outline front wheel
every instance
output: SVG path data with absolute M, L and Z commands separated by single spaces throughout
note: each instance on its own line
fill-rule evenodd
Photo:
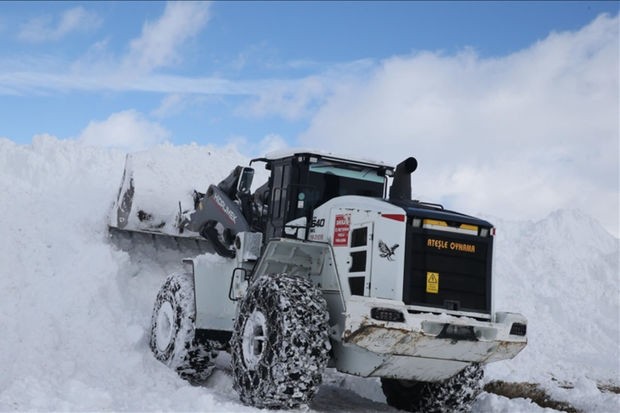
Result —
M 261 408 L 293 408 L 310 402 L 322 380 L 322 374 L 327 364 L 330 347 L 328 335 L 328 315 L 326 303 L 320 291 L 307 280 L 283 274 L 259 277 L 249 288 L 240 306 L 231 342 L 233 385 L 243 403 Z
M 154 307 L 151 322 L 151 328 L 149 344 L 154 355 L 157 359 L 176 371 L 183 378 L 191 382 L 200 382 L 205 380 L 211 373 L 213 369 L 211 346 L 207 343 L 196 340 L 195 333 L 195 318 L 196 314 L 194 294 L 194 282 L 191 274 L 172 274 L 166 279 L 157 296 Z
M 483 368 L 476 363 L 467 367 L 452 378 L 436 383 L 419 382 L 384 378 L 381 379 L 383 392 L 385 394 L 388 405 L 403 410 L 411 412 L 437 413 L 468 412 L 472 404 L 482 389 Z

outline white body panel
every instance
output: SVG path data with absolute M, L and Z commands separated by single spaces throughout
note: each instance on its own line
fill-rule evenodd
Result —
M 262 235 L 257 233 L 242 232 L 237 235 L 236 243 L 238 247 L 235 259 L 229 259 L 211 254 L 204 254 L 186 262 L 191 264 L 194 277 L 196 306 L 196 318 L 195 322 L 196 328 L 208 330 L 232 331 L 236 313 L 237 301 L 231 298 L 241 297 L 247 287 L 247 281 L 237 278 L 233 278 L 233 272 L 238 268 L 249 272 L 260 254 Z
M 196 328 L 209 330 L 232 331 L 236 310 L 237 302 L 229 299 L 228 294 L 233 270 L 236 266 L 236 261 L 212 255 L 204 255 L 192 259 L 195 286 L 196 308 Z

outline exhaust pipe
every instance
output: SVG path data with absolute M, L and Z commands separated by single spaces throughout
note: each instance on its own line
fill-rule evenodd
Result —
M 411 173 L 417 169 L 417 160 L 413 157 L 409 157 L 397 165 L 394 174 L 392 186 L 390 187 L 389 198 L 395 200 L 411 200 Z

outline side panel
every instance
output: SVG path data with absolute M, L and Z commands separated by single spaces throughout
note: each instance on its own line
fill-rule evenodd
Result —
M 390 299 L 402 301 L 403 275 L 404 261 L 406 253 L 405 224 L 405 216 L 403 211 L 402 215 L 394 214 L 377 215 L 373 243 L 373 248 L 374 254 L 372 264 L 372 286 L 370 294 L 371 297 Z
M 196 257 L 193 261 L 195 286 L 196 308 L 197 312 L 196 317 L 196 328 L 201 329 L 227 331 L 232 331 L 236 310 L 237 302 L 229 299 L 228 296 L 233 269 L 235 268 L 235 261 L 208 254 Z

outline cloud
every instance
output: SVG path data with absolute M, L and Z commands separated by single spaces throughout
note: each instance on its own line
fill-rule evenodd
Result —
M 285 149 L 288 147 L 288 143 L 279 135 L 275 134 L 268 134 L 261 140 L 257 146 L 256 151 L 259 155 L 263 155 L 272 152 Z
M 414 177 L 414 194 L 430 201 L 443 201 L 451 207 L 474 213 L 484 212 L 504 217 L 540 218 L 553 209 L 567 207 L 583 209 L 599 219 L 609 230 L 618 235 L 619 76 L 618 53 L 619 48 L 618 17 L 602 15 L 579 31 L 554 33 L 528 48 L 502 58 L 482 58 L 467 48 L 456 55 L 426 52 L 386 59 L 365 79 L 340 83 L 313 118 L 308 129 L 299 139 L 302 145 L 364 156 L 371 156 L 394 163 L 411 154 L 418 158 L 420 166 Z
M 111 115 L 104 121 L 91 121 L 79 135 L 78 140 L 87 145 L 107 147 L 125 150 L 129 152 L 143 150 L 164 142 L 169 138 L 170 134 L 166 129 L 157 123 L 151 122 L 138 112 L 134 110 L 122 111 Z
M 127 92 L 132 91 L 170 94 L 152 114 L 159 117 L 169 116 L 165 112 L 178 110 L 180 105 L 187 103 L 187 95 L 240 96 L 244 98 L 235 111 L 238 116 L 256 118 L 273 116 L 293 120 L 308 118 L 324 100 L 324 97 L 342 80 L 364 71 L 372 64 L 372 60 L 363 60 L 320 67 L 319 63 L 308 61 L 295 61 L 287 63 L 275 63 L 270 59 L 260 60 L 260 64 L 287 74 L 287 78 L 272 78 L 244 80 L 231 80 L 217 75 L 197 77 L 192 77 L 156 72 L 158 68 L 169 67 L 181 61 L 182 45 L 195 36 L 205 27 L 209 18 L 209 4 L 201 2 L 169 2 L 159 19 L 145 23 L 140 36 L 130 41 L 127 52 L 119 57 L 108 49 L 109 37 L 95 43 L 79 58 L 71 62 L 65 62 L 57 58 L 49 65 L 50 56 L 36 56 L 29 58 L 30 64 L 13 64 L 10 59 L 0 58 L 0 94 L 15 94 L 19 95 L 77 91 L 98 92 Z M 290 68 L 305 69 L 306 74 L 296 78 L 290 76 Z M 311 68 L 318 72 L 309 74 Z
M 20 40 L 33 43 L 39 43 L 52 41 L 56 41 L 74 32 L 82 32 L 91 31 L 100 27 L 103 21 L 97 14 L 86 10 L 80 6 L 65 11 L 56 19 L 51 16 L 39 16 L 28 21 L 22 25 L 17 35 Z
M 232 136 L 227 139 L 228 144 L 234 147 L 239 152 L 250 158 L 261 157 L 268 153 L 285 149 L 289 147 L 287 141 L 281 136 L 274 133 L 266 134 L 260 141 L 253 141 L 243 136 Z
M 98 92 L 105 91 L 144 91 L 175 94 L 191 93 L 236 94 L 239 88 L 232 82 L 215 77 L 195 78 L 151 73 L 156 69 L 173 66 L 181 61 L 180 47 L 203 29 L 208 20 L 209 2 L 168 2 L 160 18 L 144 24 L 140 36 L 130 41 L 126 53 L 119 55 L 112 53 L 108 47 L 109 39 L 105 38 L 93 44 L 82 56 L 71 62 L 49 55 L 20 56 L 16 59 L 0 57 L 0 94 L 21 94 L 80 91 Z M 70 32 L 99 26 L 101 22 L 95 15 L 77 7 L 64 13 L 57 25 L 50 16 L 36 18 L 28 22 L 22 29 L 20 36 L 23 40 L 38 41 L 59 39 Z M 28 64 L 23 63 L 24 59 L 28 59 Z
M 164 118 L 180 112 L 186 104 L 187 99 L 184 95 L 176 93 L 165 96 L 164 98 L 156 109 L 151 112 L 151 116 L 152 115 L 158 118 Z
M 352 79 L 364 78 L 370 69 L 374 67 L 374 62 L 368 58 L 355 61 L 335 64 L 318 73 L 294 79 L 278 79 L 236 83 L 240 92 L 244 92 L 250 97 L 236 109 L 236 114 L 245 117 L 261 118 L 275 116 L 294 121 L 310 117 L 326 102 L 326 98 L 343 84 Z M 290 66 L 299 65 L 312 66 L 311 62 L 291 61 Z
M 131 41 L 128 54 L 123 58 L 123 66 L 125 70 L 144 72 L 148 72 L 160 67 L 170 66 L 178 62 L 180 58 L 177 49 L 182 43 L 199 33 L 206 24 L 209 17 L 209 3 L 201 2 L 168 2 L 162 16 L 154 22 L 147 22 L 143 25 L 141 36 Z
M 303 79 L 292 81 L 272 82 L 272 87 L 267 88 L 263 88 L 257 92 L 256 96 L 240 106 L 237 110 L 237 114 L 244 116 L 261 118 L 274 115 L 282 117 L 289 120 L 297 120 L 307 116 L 312 112 L 313 106 L 321 102 L 327 91 L 327 85 L 325 80 L 319 77 L 311 76 Z

